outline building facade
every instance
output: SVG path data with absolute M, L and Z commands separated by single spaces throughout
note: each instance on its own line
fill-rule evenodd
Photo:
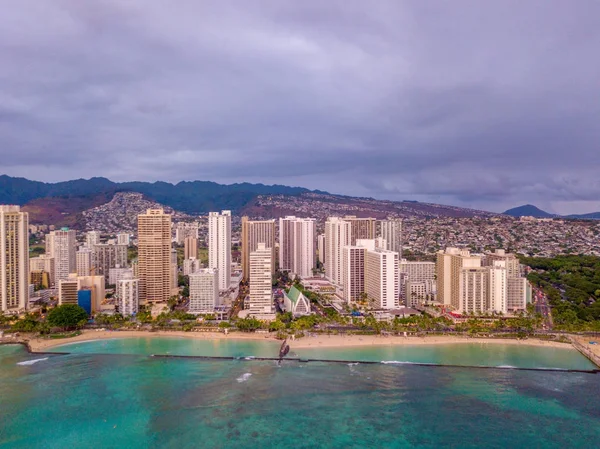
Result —
M 198 258 L 198 238 L 189 236 L 184 239 L 184 259 Z
M 92 266 L 92 251 L 86 247 L 82 247 L 76 253 L 76 271 L 78 276 L 88 276 L 91 274 Z
M 249 267 L 250 253 L 257 249 L 259 243 L 264 243 L 267 248 L 271 249 L 272 255 L 272 260 L 275 261 L 275 220 L 265 220 L 261 221 L 251 220 L 245 215 L 241 220 L 241 245 L 242 271 L 243 279 L 248 281 L 249 277 Z M 272 265 L 272 271 L 274 274 L 275 267 L 274 262 Z
M 299 218 L 292 216 L 279 219 L 279 248 L 280 270 L 287 271 L 294 276 L 304 278 L 312 276 L 313 272 L 316 268 L 317 255 L 316 236 L 316 221 L 311 218 Z
M 360 246 L 347 246 L 342 249 L 342 286 L 344 299 L 349 302 L 363 301 L 365 292 L 365 256 L 367 248 Z
M 119 308 L 119 312 L 124 316 L 129 316 L 137 314 L 139 310 L 139 280 L 132 278 L 118 280 L 117 287 L 117 292 Z
M 231 281 L 231 211 L 225 210 L 220 213 L 216 212 L 210 212 L 208 220 L 208 238 L 209 260 L 209 267 L 217 271 L 219 278 L 219 291 L 229 290 Z
M 141 305 L 150 302 L 168 301 L 171 293 L 171 216 L 167 214 L 161 209 L 149 209 L 146 213 L 138 215 L 138 264 L 139 288 L 139 298 Z
M 219 304 L 219 282 L 217 270 L 209 268 L 199 270 L 194 272 L 189 275 L 189 296 L 190 294 L 189 312 L 194 314 L 213 313 L 215 309 Z
M 370 240 L 376 238 L 376 230 L 377 220 L 374 218 L 358 218 L 355 216 L 346 216 L 342 219 L 350 224 L 351 230 L 351 238 L 350 245 L 355 245 L 357 239 L 366 239 Z
M 256 250 L 250 253 L 249 293 L 250 313 L 259 314 L 268 314 L 272 313 L 273 306 L 272 283 L 272 251 L 263 243 L 259 243 Z
M 92 259 L 92 271 L 94 275 L 100 275 L 108 278 L 110 268 L 122 267 L 120 268 L 127 267 L 128 261 L 127 245 L 109 244 L 97 244 L 93 246 Z
M 53 249 L 52 253 L 55 260 L 55 282 L 61 280 L 68 279 L 70 273 L 76 273 L 76 231 L 65 228 L 59 230 L 53 231 L 53 236 L 51 239 L 53 245 Z
M 342 251 L 343 247 L 351 245 L 351 224 L 348 222 L 338 217 L 329 217 L 325 224 L 325 273 L 328 280 L 335 285 L 341 285 L 342 281 Z
M 398 253 L 400 258 L 402 257 L 402 219 L 388 219 L 386 220 L 382 220 L 379 222 L 380 230 L 380 236 L 384 239 L 386 243 L 386 247 L 385 249 L 396 252 Z
M 365 291 L 368 299 L 373 307 L 379 309 L 394 309 L 399 307 L 400 286 L 399 271 L 399 256 L 397 252 L 380 249 L 366 250 L 365 261 Z
M 29 297 L 29 232 L 28 213 L 21 211 L 19 206 L 7 205 L 0 205 L 0 312 L 24 310 L 28 307 Z

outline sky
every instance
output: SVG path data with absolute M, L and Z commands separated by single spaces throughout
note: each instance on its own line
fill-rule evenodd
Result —
M 223 183 L 254 182 L 300 186 L 343 194 L 397 200 L 416 200 L 496 211 L 531 203 L 556 214 L 600 211 L 600 0 L 430 0 L 225 1 L 81 0 L 0 0 L 0 173 L 48 182 L 102 176 L 117 181 L 155 181 L 210 180 Z

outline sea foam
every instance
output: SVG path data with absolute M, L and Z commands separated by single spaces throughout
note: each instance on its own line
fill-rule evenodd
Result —
M 47 356 L 46 358 L 42 358 L 38 359 L 30 360 L 22 362 L 18 362 L 17 365 L 24 366 L 34 365 L 34 364 L 39 362 L 48 360 Z
M 252 373 L 244 373 L 244 374 L 236 379 L 238 383 L 240 383 L 247 382 L 252 375 Z

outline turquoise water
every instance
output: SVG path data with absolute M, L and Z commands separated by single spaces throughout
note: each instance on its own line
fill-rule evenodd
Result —
M 8 448 L 203 447 L 309 448 L 314 447 L 371 447 L 544 448 L 597 447 L 600 436 L 600 375 L 578 373 L 448 368 L 405 365 L 358 365 L 284 362 L 279 368 L 275 362 L 244 361 L 208 361 L 192 359 L 161 359 L 145 356 L 166 348 L 170 351 L 224 351 L 219 355 L 249 356 L 271 351 L 275 343 L 226 340 L 226 345 L 194 340 L 194 347 L 180 339 L 155 339 L 151 342 L 128 339 L 63 346 L 57 349 L 79 351 L 70 355 L 33 355 L 16 346 L 0 346 L 0 447 Z M 498 348 L 491 361 L 507 366 L 527 354 Z M 566 364 L 564 353 L 555 353 L 556 364 L 546 348 L 530 347 L 531 358 L 542 350 L 550 366 Z M 474 350 L 470 345 L 446 346 L 445 351 L 462 353 L 463 361 Z M 388 348 L 371 348 L 359 351 L 361 357 L 380 357 L 369 352 Z M 572 361 L 583 368 L 585 359 L 575 352 Z M 100 354 L 101 349 L 119 354 Z M 123 356 L 134 348 L 140 352 Z M 21 364 L 42 359 L 30 365 Z

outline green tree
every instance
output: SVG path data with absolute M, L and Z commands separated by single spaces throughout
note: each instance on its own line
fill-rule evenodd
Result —
M 69 330 L 81 327 L 87 322 L 88 316 L 85 310 L 80 306 L 72 304 L 67 304 L 58 306 L 50 311 L 48 315 L 48 321 L 50 325 L 61 328 L 64 330 Z

